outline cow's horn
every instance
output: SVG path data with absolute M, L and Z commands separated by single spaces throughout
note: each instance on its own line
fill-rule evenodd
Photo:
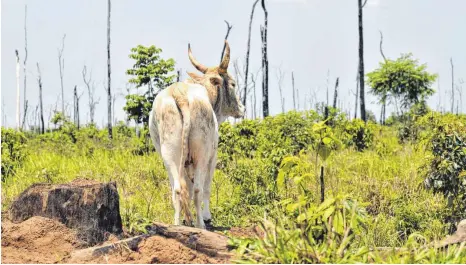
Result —
M 188 55 L 191 62 L 196 69 L 203 73 L 205 73 L 207 71 L 207 67 L 198 62 L 193 56 L 192 53 L 189 42 L 188 45 Z
M 230 48 L 228 43 L 226 39 L 225 42 L 225 47 L 226 47 L 224 56 L 221 63 L 220 64 L 220 68 L 226 71 L 228 67 L 230 59 Z

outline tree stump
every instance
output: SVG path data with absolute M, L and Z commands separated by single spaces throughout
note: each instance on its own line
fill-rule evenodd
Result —
M 24 221 L 34 216 L 41 216 L 57 220 L 69 227 L 77 230 L 79 239 L 83 240 L 90 245 L 93 245 L 104 240 L 106 233 L 120 234 L 122 231 L 122 224 L 119 209 L 119 197 L 115 182 L 101 183 L 95 181 L 83 179 L 78 179 L 66 184 L 52 184 L 42 183 L 34 184 L 20 194 L 18 198 L 11 205 L 9 211 L 9 217 L 12 222 L 17 223 Z

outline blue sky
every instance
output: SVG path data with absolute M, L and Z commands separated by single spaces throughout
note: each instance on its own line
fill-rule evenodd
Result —
M 96 87 L 96 98 L 101 97 L 96 112 L 96 122 L 100 127 L 106 119 L 106 96 L 104 88 L 106 77 L 106 30 L 107 0 L 51 0 L 47 1 L 3 0 L 1 6 L 1 77 L 2 119 L 6 115 L 6 126 L 13 126 L 15 121 L 16 77 L 14 49 L 19 49 L 21 62 L 24 56 L 24 8 L 27 3 L 28 48 L 27 97 L 32 109 L 38 104 L 37 71 L 35 65 L 38 61 L 41 67 L 44 95 L 45 119 L 60 93 L 59 69 L 57 55 L 63 35 L 66 34 L 64 55 L 65 61 L 64 84 L 66 101 L 72 104 L 72 89 L 76 84 L 81 92 L 84 88 L 81 72 L 84 65 L 91 71 Z M 291 71 L 294 71 L 296 88 L 300 91 L 300 104 L 301 110 L 313 89 L 316 93 L 317 101 L 325 100 L 327 76 L 329 70 L 329 83 L 332 88 L 336 77 L 340 77 L 340 95 L 343 107 L 354 112 L 354 95 L 358 51 L 357 0 L 268 0 L 269 26 L 268 34 L 270 73 L 270 97 L 271 115 L 281 112 L 276 70 L 279 65 L 286 74 L 283 80 L 286 111 L 292 107 L 291 88 Z M 129 78 L 124 71 L 133 65 L 128 56 L 131 48 L 137 45 L 155 45 L 163 49 L 162 57 L 175 59 L 177 68 L 183 68 L 183 73 L 195 70 L 188 61 L 187 44 L 191 43 L 194 55 L 201 62 L 209 66 L 218 64 L 226 30 L 224 19 L 233 25 L 229 38 L 233 60 L 238 59 L 241 66 L 246 52 L 248 24 L 253 0 L 180 1 L 112 0 L 112 10 L 111 52 L 112 58 L 112 88 L 119 93 L 125 93 L 125 86 Z M 455 64 L 455 82 L 466 77 L 466 36 L 464 29 L 466 22 L 466 0 L 369 0 L 364 12 L 365 67 L 366 73 L 376 68 L 382 58 L 379 52 L 380 30 L 384 33 L 384 54 L 390 58 L 396 58 L 402 53 L 412 52 L 415 58 L 428 65 L 428 70 L 440 75 L 441 103 L 446 109 L 450 109 L 449 96 L 444 93 L 451 90 L 450 56 Z M 263 22 L 263 13 L 259 4 L 256 9 L 253 25 L 250 63 L 252 72 L 256 73 L 260 68 L 260 26 Z M 81 121 L 88 121 L 87 92 L 81 98 Z M 124 119 L 124 99 L 121 95 L 117 100 L 115 109 L 117 118 Z M 380 108 L 375 98 L 368 95 L 368 108 L 378 115 Z M 431 107 L 437 107 L 439 98 L 437 94 L 429 100 Z M 259 77 L 256 88 L 259 100 L 261 86 Z M 466 93 L 464 93 L 462 111 L 466 112 Z M 23 73 L 21 69 L 21 94 L 23 90 Z M 231 63 L 230 72 L 235 73 Z

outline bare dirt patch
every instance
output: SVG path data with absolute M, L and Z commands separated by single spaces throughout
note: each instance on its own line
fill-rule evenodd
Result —
M 1 231 L 2 229 L 2 249 L 1 251 L 2 263 L 77 263 L 131 263 L 135 264 L 148 263 L 173 263 L 177 264 L 184 263 L 231 263 L 228 257 L 217 256 L 213 257 L 201 252 L 192 249 L 175 239 L 167 238 L 163 236 L 155 235 L 144 239 L 137 245 L 137 249 L 133 250 L 122 248 L 105 255 L 86 260 L 72 259 L 71 254 L 73 251 L 88 247 L 86 243 L 78 239 L 76 231 L 67 227 L 58 221 L 43 217 L 35 216 L 17 224 L 13 223 L 6 218 L 2 218 Z M 231 234 L 238 236 L 252 236 L 254 230 L 250 229 L 233 228 Z M 111 234 L 108 240 L 98 245 L 103 245 L 120 240 Z
M 62 223 L 47 218 L 35 216 L 19 224 L 13 224 L 8 220 L 2 219 L 1 229 L 2 233 L 2 247 L 1 251 L 2 259 L 2 263 L 61 263 L 68 259 L 71 251 L 81 246 L 82 243 L 77 240 L 76 232 L 68 228 Z
M 228 259 L 222 259 L 211 257 L 205 254 L 196 251 L 189 248 L 175 240 L 159 236 L 152 236 L 140 242 L 136 251 L 125 249 L 106 255 L 101 256 L 91 260 L 82 261 L 76 260 L 70 260 L 70 262 L 83 263 L 111 263 L 154 264 L 159 263 L 178 264 L 186 263 L 190 264 L 195 263 L 202 263 L 206 264 L 215 263 L 229 263 Z
M 256 227 L 234 227 L 230 228 L 229 233 L 231 236 L 241 238 L 257 238 L 255 237 L 263 238 L 264 234 L 263 233 L 259 228 L 260 227 L 254 226 Z

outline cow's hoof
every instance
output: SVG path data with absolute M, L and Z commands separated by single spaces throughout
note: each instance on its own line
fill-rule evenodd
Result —
M 193 227 L 194 226 L 192 222 L 190 223 L 192 224 L 187 224 L 189 223 L 185 220 L 182 221 L 183 226 Z
M 206 229 L 213 228 L 212 221 L 211 219 L 207 219 L 209 220 L 204 220 L 204 222 Z

